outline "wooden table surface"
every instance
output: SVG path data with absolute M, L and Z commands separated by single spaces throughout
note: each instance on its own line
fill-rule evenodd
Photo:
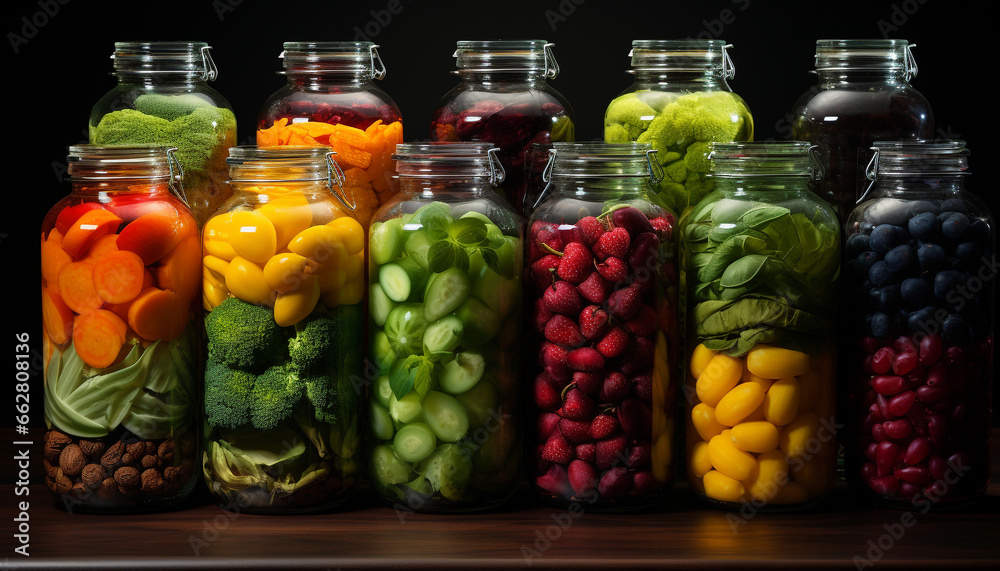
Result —
M 342 511 L 313 515 L 266 516 L 225 512 L 200 492 L 186 509 L 145 515 L 72 515 L 55 506 L 43 485 L 30 486 L 30 558 L 14 554 L 13 532 L 14 480 L 9 454 L 4 454 L 0 506 L 4 528 L 0 541 L 5 546 L 0 565 L 12 568 L 79 569 L 247 569 L 464 568 L 528 567 L 539 568 L 747 568 L 928 569 L 1000 567 L 1000 479 L 996 470 L 988 493 L 977 507 L 957 513 L 922 513 L 875 509 L 859 505 L 841 484 L 821 506 L 803 513 L 757 514 L 748 519 L 703 506 L 683 483 L 674 487 L 666 508 L 652 513 L 618 514 L 580 513 L 536 505 L 526 491 L 502 511 L 483 514 L 437 515 L 400 512 L 376 502 L 368 494 Z

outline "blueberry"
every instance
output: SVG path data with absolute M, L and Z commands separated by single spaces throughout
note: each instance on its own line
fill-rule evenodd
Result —
M 873 251 L 882 254 L 886 253 L 901 242 L 899 234 L 899 227 L 888 224 L 882 224 L 875 227 L 872 231 L 870 238 L 870 244 Z
M 916 260 L 916 255 L 914 249 L 908 245 L 901 245 L 894 248 L 885 254 L 884 260 L 887 267 L 890 271 L 897 272 L 907 270 Z
M 938 227 L 937 216 L 931 212 L 925 212 L 910 219 L 908 223 L 908 229 L 911 235 L 920 239 L 925 239 L 935 236 Z
M 932 293 L 932 289 L 928 282 L 920 278 L 909 278 L 902 281 L 900 288 L 900 294 L 903 300 L 912 305 L 923 305 L 929 301 Z
M 887 338 L 891 332 L 891 319 L 885 313 L 877 312 L 871 316 L 871 328 L 872 336 L 880 339 Z
M 925 271 L 934 271 L 946 267 L 947 263 L 947 258 L 945 250 L 941 246 L 931 243 L 925 243 L 918 248 L 917 255 L 921 269 Z
M 850 256 L 854 256 L 862 252 L 870 250 L 869 244 L 870 240 L 868 235 L 857 233 L 859 234 L 854 234 L 848 239 L 846 244 L 847 250 L 847 254 Z
M 856 259 L 856 270 L 859 275 L 868 275 L 870 269 L 875 262 L 879 261 L 880 256 L 874 252 L 868 251 L 869 252 L 864 252 L 858 255 Z
M 969 214 L 969 210 L 965 201 L 960 198 L 949 198 L 942 202 L 940 206 L 941 211 L 951 211 L 965 214 Z
M 879 290 L 879 296 L 877 304 L 878 308 L 888 313 L 896 310 L 901 300 L 901 290 L 900 286 L 894 285 L 890 285 Z
M 960 315 L 952 314 L 947 317 L 942 324 L 942 337 L 946 343 L 954 345 L 965 345 L 971 341 L 973 333 L 971 328 Z
M 910 331 L 924 331 L 933 318 L 935 309 L 936 308 L 930 306 L 911 312 L 908 317 L 907 326 Z
M 872 287 L 867 291 L 868 297 L 869 305 L 874 307 L 878 307 L 881 299 L 881 289 L 876 287 Z
M 955 256 L 966 263 L 975 263 L 980 258 L 982 251 L 981 246 L 976 242 L 964 242 L 957 245 L 955 249 Z
M 942 223 L 941 230 L 943 235 L 948 238 L 955 240 L 960 238 L 970 224 L 968 217 L 964 214 L 956 212 L 947 217 Z
M 879 260 L 872 265 L 869 271 L 869 278 L 875 286 L 881 286 L 892 282 L 895 278 L 894 274 L 888 269 L 885 262 L 881 260 Z
M 861 234 L 866 235 L 870 235 L 874 228 L 874 224 L 869 221 L 864 221 L 859 223 L 858 229 Z
M 936 297 L 940 299 L 945 299 L 963 283 L 963 273 L 953 270 L 944 270 L 937 273 L 934 279 L 934 283 L 933 290 Z

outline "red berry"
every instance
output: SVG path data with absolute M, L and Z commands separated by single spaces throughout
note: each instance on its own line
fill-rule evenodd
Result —
M 575 452 L 577 459 L 587 462 L 593 462 L 595 459 L 595 444 L 591 441 L 586 443 L 578 444 L 575 448 Z
M 548 377 L 544 372 L 535 378 L 534 393 L 535 403 L 542 411 L 556 411 L 562 403 L 559 391 L 554 388 Z
M 591 303 L 598 304 L 602 304 L 607 298 L 612 289 L 610 285 L 598 272 L 592 271 L 588 277 L 577 286 L 578 291 L 583 299 Z
M 541 358 L 542 364 L 546 374 L 554 381 L 564 382 L 569 378 L 571 374 L 568 368 L 566 360 L 568 355 L 567 349 L 555 344 L 547 342 L 543 344 Z
M 594 490 L 598 484 L 598 473 L 596 468 L 590 463 L 580 460 L 574 460 L 569 466 L 567 471 L 569 484 L 572 488 L 575 495 L 580 497 Z
M 573 388 L 566 393 L 566 397 L 562 407 L 562 416 L 566 419 L 581 421 L 589 420 L 593 412 L 595 405 L 593 399 L 577 388 Z M 589 422 L 586 430 L 589 432 Z
M 580 242 L 572 242 L 565 246 L 564 252 L 557 271 L 557 275 L 562 279 L 574 284 L 579 284 L 585 280 L 592 272 L 593 264 L 593 258 L 589 249 Z
M 628 269 L 625 263 L 621 258 L 613 257 L 609 257 L 597 265 L 597 270 L 605 280 L 613 284 L 624 283 L 628 276 Z
M 625 352 L 629 345 L 629 334 L 620 326 L 615 325 L 611 329 L 594 347 L 606 358 L 615 358 Z
M 574 316 L 578 315 L 583 306 L 582 301 L 575 287 L 570 283 L 563 281 L 557 281 L 547 288 L 543 294 L 543 298 L 549 310 L 561 314 Z
M 598 468 L 605 470 L 610 468 L 615 465 L 623 465 L 628 460 L 627 439 L 625 435 L 618 435 L 596 442 L 595 449 L 595 460 Z
M 650 223 L 654 230 L 660 237 L 664 241 L 668 240 L 671 236 L 673 228 L 673 223 L 672 216 L 668 215 L 667 216 L 650 219 Z
M 575 383 L 577 388 L 587 395 L 596 396 L 602 385 L 604 377 L 600 372 L 595 372 L 575 371 L 572 376 L 572 382 Z
M 574 443 L 579 443 L 588 440 L 590 436 L 590 423 L 585 421 L 572 420 L 568 418 L 562 418 L 558 423 L 559 430 L 568 441 Z M 565 416 L 565 408 L 564 413 Z
M 551 465 L 546 473 L 536 478 L 536 485 L 543 490 L 558 496 L 568 497 L 572 491 L 572 489 L 569 484 L 566 468 L 558 464 Z
M 634 396 L 643 402 L 649 404 L 652 402 L 653 383 L 652 374 L 641 374 L 633 377 L 631 380 Z
M 615 403 L 619 402 L 627 397 L 630 391 L 630 387 L 627 377 L 619 371 L 613 371 L 607 375 L 598 396 L 600 402 L 609 403 Z
M 633 475 L 623 467 L 617 467 L 610 470 L 603 475 L 598 485 L 598 491 L 602 499 L 607 500 L 616 500 L 627 494 L 632 489 L 633 483 Z
M 596 305 L 590 305 L 583 309 L 579 316 L 580 330 L 586 339 L 592 341 L 601 337 L 607 330 L 610 320 L 607 312 Z
M 607 304 L 607 311 L 611 317 L 621 320 L 626 321 L 634 317 L 642 306 L 642 300 L 637 286 L 634 284 L 625 288 L 617 290 L 608 297 Z
M 566 362 L 570 369 L 577 371 L 597 371 L 603 369 L 605 364 L 604 359 L 600 352 L 593 348 L 587 347 L 582 347 L 569 352 Z
M 651 461 L 651 444 L 647 441 L 633 443 L 632 448 L 631 448 L 627 465 L 631 469 L 640 469 L 649 466 Z
M 656 491 L 661 487 L 661 483 L 654 477 L 650 469 L 633 472 L 633 487 L 630 495 L 642 497 L 648 495 Z
M 941 357 L 943 346 L 942 341 L 940 336 L 936 334 L 931 334 L 923 337 L 920 342 L 919 347 L 919 362 L 923 365 L 928 366 L 936 362 Z
M 606 232 L 600 236 L 593 248 L 595 256 L 602 261 L 610 257 L 614 257 L 623 259 L 628 255 L 630 242 L 630 234 L 626 229 L 619 227 Z
M 614 416 L 606 414 L 601 414 L 594 417 L 590 424 L 589 431 L 590 437 L 596 440 L 600 440 L 605 439 L 613 435 L 618 429 L 618 423 Z
M 558 415 L 552 412 L 544 412 L 538 416 L 537 423 L 537 435 L 539 440 L 546 440 L 558 426 L 561 419 Z
M 556 226 L 554 225 L 548 225 L 535 232 L 530 243 L 529 260 L 533 262 L 549 254 L 563 251 L 563 242 Z
M 893 360 L 895 357 L 893 350 L 889 347 L 882 347 L 875 352 L 872 356 L 871 365 L 872 372 L 876 374 L 885 374 L 891 369 Z
M 565 316 L 560 314 L 555 314 L 544 327 L 544 335 L 546 340 L 556 344 L 568 347 L 578 347 L 582 345 L 585 340 L 579 328 L 574 321 Z
M 637 279 L 641 279 L 638 270 L 642 269 L 646 271 L 640 275 L 643 281 L 653 281 L 658 263 L 659 239 L 653 232 L 646 232 L 638 235 L 632 242 L 631 252 L 628 259 L 632 270 L 637 272 Z
M 580 234 L 581 240 L 588 248 L 593 246 L 597 242 L 601 235 L 605 233 L 605 228 L 597 218 L 593 216 L 587 216 L 577 221 L 577 228 Z
M 558 464 L 568 464 L 574 457 L 574 451 L 560 431 L 557 430 L 552 433 L 547 440 L 542 451 L 541 458 L 548 461 Z
M 547 324 L 555 314 L 547 307 L 543 299 L 540 298 L 535 300 L 534 309 L 534 325 L 536 332 L 543 333 Z
M 532 262 L 529 268 L 530 277 L 541 292 L 553 284 L 555 272 L 560 267 L 561 258 L 554 254 L 548 254 Z
M 614 209 L 612 216 L 612 224 L 616 227 L 620 227 L 633 236 L 646 232 L 653 232 L 653 226 L 643 212 L 637 208 L 630 206 Z

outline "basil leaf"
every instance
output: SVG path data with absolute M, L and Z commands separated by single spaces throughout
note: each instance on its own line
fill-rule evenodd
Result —
M 464 254 L 464 250 L 458 247 L 450 241 L 442 240 L 432 243 L 427 252 L 428 270 L 435 273 L 440 273 L 455 265 L 458 251 Z M 468 257 L 466 254 L 466 269 L 468 266 Z
M 744 286 L 750 288 L 754 284 L 773 276 L 786 269 L 785 263 L 763 254 L 749 254 L 728 265 L 720 279 L 720 284 L 724 287 L 735 287 Z
M 760 229 L 783 217 L 790 215 L 790 210 L 785 207 L 769 205 L 764 205 L 749 209 L 740 217 L 740 221 L 748 227 L 754 229 Z
M 452 239 L 459 245 L 465 247 L 479 246 L 487 239 L 487 228 L 485 223 L 480 219 L 473 217 L 459 218 L 450 224 L 449 233 Z

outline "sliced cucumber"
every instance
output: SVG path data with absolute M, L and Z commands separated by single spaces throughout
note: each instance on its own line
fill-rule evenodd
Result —
M 382 288 L 386 296 L 391 300 L 397 302 L 404 302 L 409 298 L 411 291 L 411 280 L 409 275 L 405 269 L 400 265 L 396 263 L 390 263 L 382 266 L 379 270 L 379 284 Z
M 412 471 L 412 467 L 407 463 L 401 462 L 393 450 L 389 447 L 385 445 L 378 445 L 373 448 L 371 461 L 372 473 L 377 483 L 386 486 L 403 483 L 408 480 Z
M 469 451 L 460 445 L 452 444 L 443 444 L 436 449 L 434 453 L 420 464 L 419 470 L 427 480 L 435 491 L 439 491 L 445 498 L 454 501 L 462 501 L 464 492 L 470 481 L 472 474 L 472 463 Z
M 376 402 L 370 402 L 370 419 L 372 434 L 376 440 L 388 440 L 393 438 L 394 432 L 394 428 L 392 420 L 387 410 Z
M 381 265 L 395 260 L 402 254 L 405 242 L 405 234 L 403 228 L 403 222 L 399 217 L 380 223 L 376 223 L 372 225 L 369 247 L 371 258 L 374 263 Z
M 455 312 L 464 323 L 463 340 L 467 346 L 475 346 L 485 344 L 494 338 L 498 333 L 501 321 L 496 311 L 492 309 L 475 297 L 468 297 Z
M 417 231 L 413 231 L 407 239 L 404 247 L 407 257 L 411 259 L 423 269 L 428 269 L 428 254 L 432 241 L 423 232 Z
M 465 271 L 457 268 L 449 268 L 443 272 L 433 275 L 428 282 L 424 297 L 424 315 L 428 321 L 435 321 L 453 311 L 463 304 L 470 295 L 471 287 L 471 279 Z
M 428 326 L 423 336 L 423 346 L 424 354 L 429 356 L 441 353 L 451 353 L 457 348 L 462 339 L 463 325 L 462 321 L 453 315 L 446 315 Z
M 466 392 L 478 383 L 482 377 L 485 370 L 485 361 L 479 353 L 465 351 L 457 354 L 453 360 L 445 365 L 439 378 L 439 385 L 443 391 L 454 395 Z M 450 317 L 461 325 L 461 321 L 456 317 Z
M 384 407 L 388 408 L 392 394 L 391 386 L 388 375 L 383 374 L 378 377 L 375 384 L 375 394 L 377 402 Z
M 455 395 L 455 399 L 463 405 L 469 417 L 470 426 L 474 428 L 484 427 L 488 418 L 499 418 L 499 400 L 498 391 L 491 382 L 483 381 L 476 384 L 467 391 L 463 393 Z
M 446 442 L 456 442 L 466 435 L 469 429 L 469 417 L 463 405 L 453 397 L 440 391 L 429 391 L 423 401 L 423 412 L 426 423 L 438 438 Z
M 408 462 L 418 462 L 425 459 L 435 450 L 437 443 L 435 435 L 425 423 L 413 423 L 403 426 L 396 434 L 393 442 L 396 455 L 402 460 Z
M 416 392 L 411 392 L 398 399 L 394 395 L 390 397 L 389 408 L 389 413 L 392 419 L 401 423 L 406 424 L 418 421 L 422 418 L 423 410 L 420 397 Z
M 369 312 L 373 321 L 377 326 L 382 327 L 385 323 L 387 317 L 391 310 L 395 308 L 397 304 L 387 296 L 381 285 L 377 283 L 373 283 L 370 288 L 369 295 Z
M 372 354 L 375 360 L 375 363 L 381 373 L 388 373 L 396 361 L 396 353 L 388 337 L 384 331 L 378 331 L 373 335 L 372 342 Z
M 426 328 L 428 321 L 424 316 L 424 308 L 419 304 L 408 303 L 399 305 L 390 312 L 386 319 L 384 330 L 392 347 L 395 351 L 397 358 L 404 358 L 409 355 L 422 354 L 422 337 Z
M 411 258 L 407 257 L 400 260 L 398 263 L 408 274 L 411 284 L 411 289 L 409 301 L 420 302 L 422 298 L 427 282 L 431 275 L 429 271 L 422 267 L 415 261 Z

